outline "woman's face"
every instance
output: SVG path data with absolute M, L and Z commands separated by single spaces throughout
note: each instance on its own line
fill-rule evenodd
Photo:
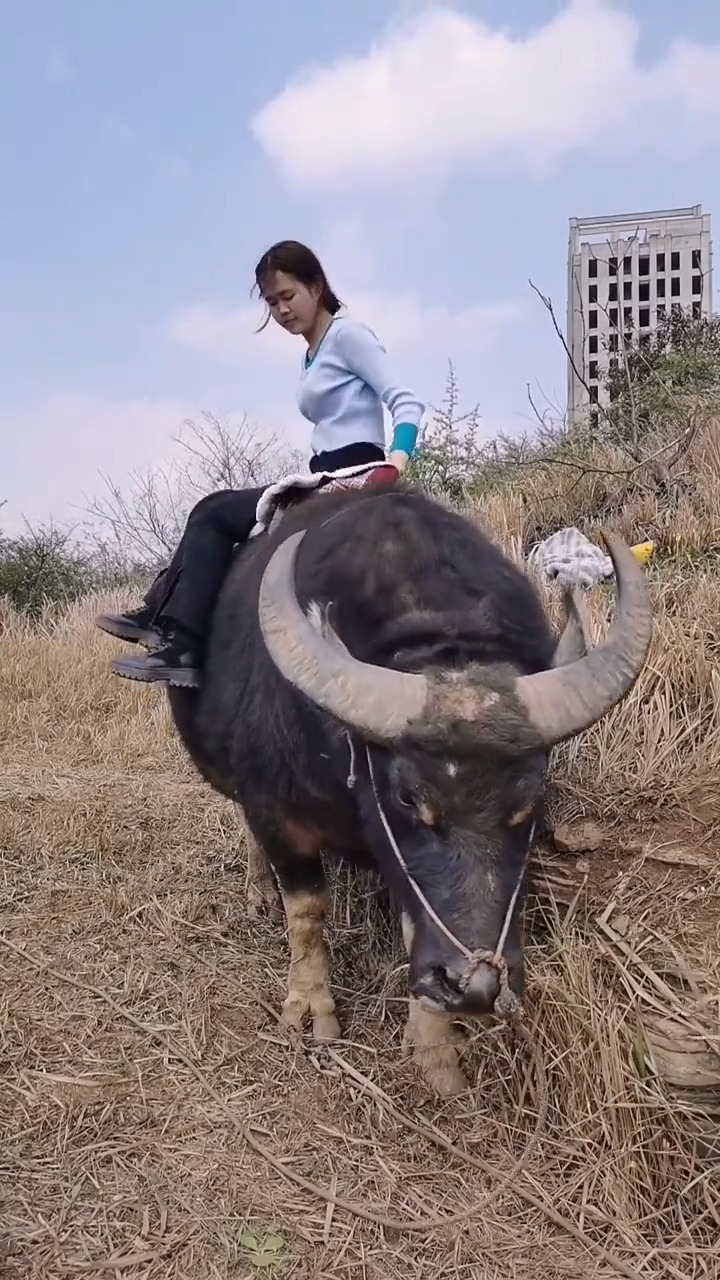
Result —
M 311 330 L 317 318 L 319 303 L 320 290 L 318 286 L 307 287 L 294 277 L 277 270 L 266 280 L 262 293 L 273 319 L 283 328 L 291 334 L 305 335 Z

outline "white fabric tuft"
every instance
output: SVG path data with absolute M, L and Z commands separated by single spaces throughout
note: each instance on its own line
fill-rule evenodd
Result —
M 326 487 L 335 487 L 333 481 L 343 481 L 343 487 L 361 487 L 367 475 L 376 469 L 387 466 L 387 460 L 340 469 L 334 472 L 302 473 L 292 474 L 281 479 L 265 490 L 258 502 L 256 510 L 256 522 L 250 534 L 251 539 L 267 530 L 278 508 L 280 499 L 294 489 L 309 491 Z
M 575 527 L 565 527 L 542 541 L 533 548 L 527 558 L 528 565 L 540 571 L 546 578 L 555 580 L 561 587 L 571 588 L 580 586 L 590 590 L 599 581 L 614 577 L 614 568 L 611 558 L 587 538 Z

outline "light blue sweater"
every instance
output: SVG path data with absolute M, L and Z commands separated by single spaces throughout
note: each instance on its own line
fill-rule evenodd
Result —
M 398 383 L 384 347 L 369 327 L 344 317 L 334 319 L 312 358 L 303 357 L 297 400 L 300 411 L 314 426 L 310 444 L 313 453 L 335 450 L 354 443 L 371 443 L 385 449 L 384 405 L 389 410 L 395 432 L 401 427 L 396 446 L 407 452 L 413 452 L 400 442 L 416 435 L 425 407 L 410 390 Z

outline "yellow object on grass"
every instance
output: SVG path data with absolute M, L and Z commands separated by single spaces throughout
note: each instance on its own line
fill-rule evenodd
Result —
M 654 542 L 650 541 L 646 541 L 632 546 L 631 550 L 636 559 L 642 564 L 647 564 L 654 552 L 655 548 Z

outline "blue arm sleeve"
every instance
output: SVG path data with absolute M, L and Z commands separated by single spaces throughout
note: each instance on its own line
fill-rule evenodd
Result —
M 398 451 L 405 453 L 408 457 L 412 455 L 417 441 L 418 431 L 418 427 L 410 423 L 403 422 L 398 424 L 395 428 L 392 439 L 390 449 L 390 453 Z
M 369 327 L 360 324 L 343 328 L 338 344 L 349 369 L 371 386 L 391 414 L 394 433 L 392 448 L 411 453 L 414 447 L 425 406 L 412 391 L 400 384 L 395 376 L 385 349 Z

